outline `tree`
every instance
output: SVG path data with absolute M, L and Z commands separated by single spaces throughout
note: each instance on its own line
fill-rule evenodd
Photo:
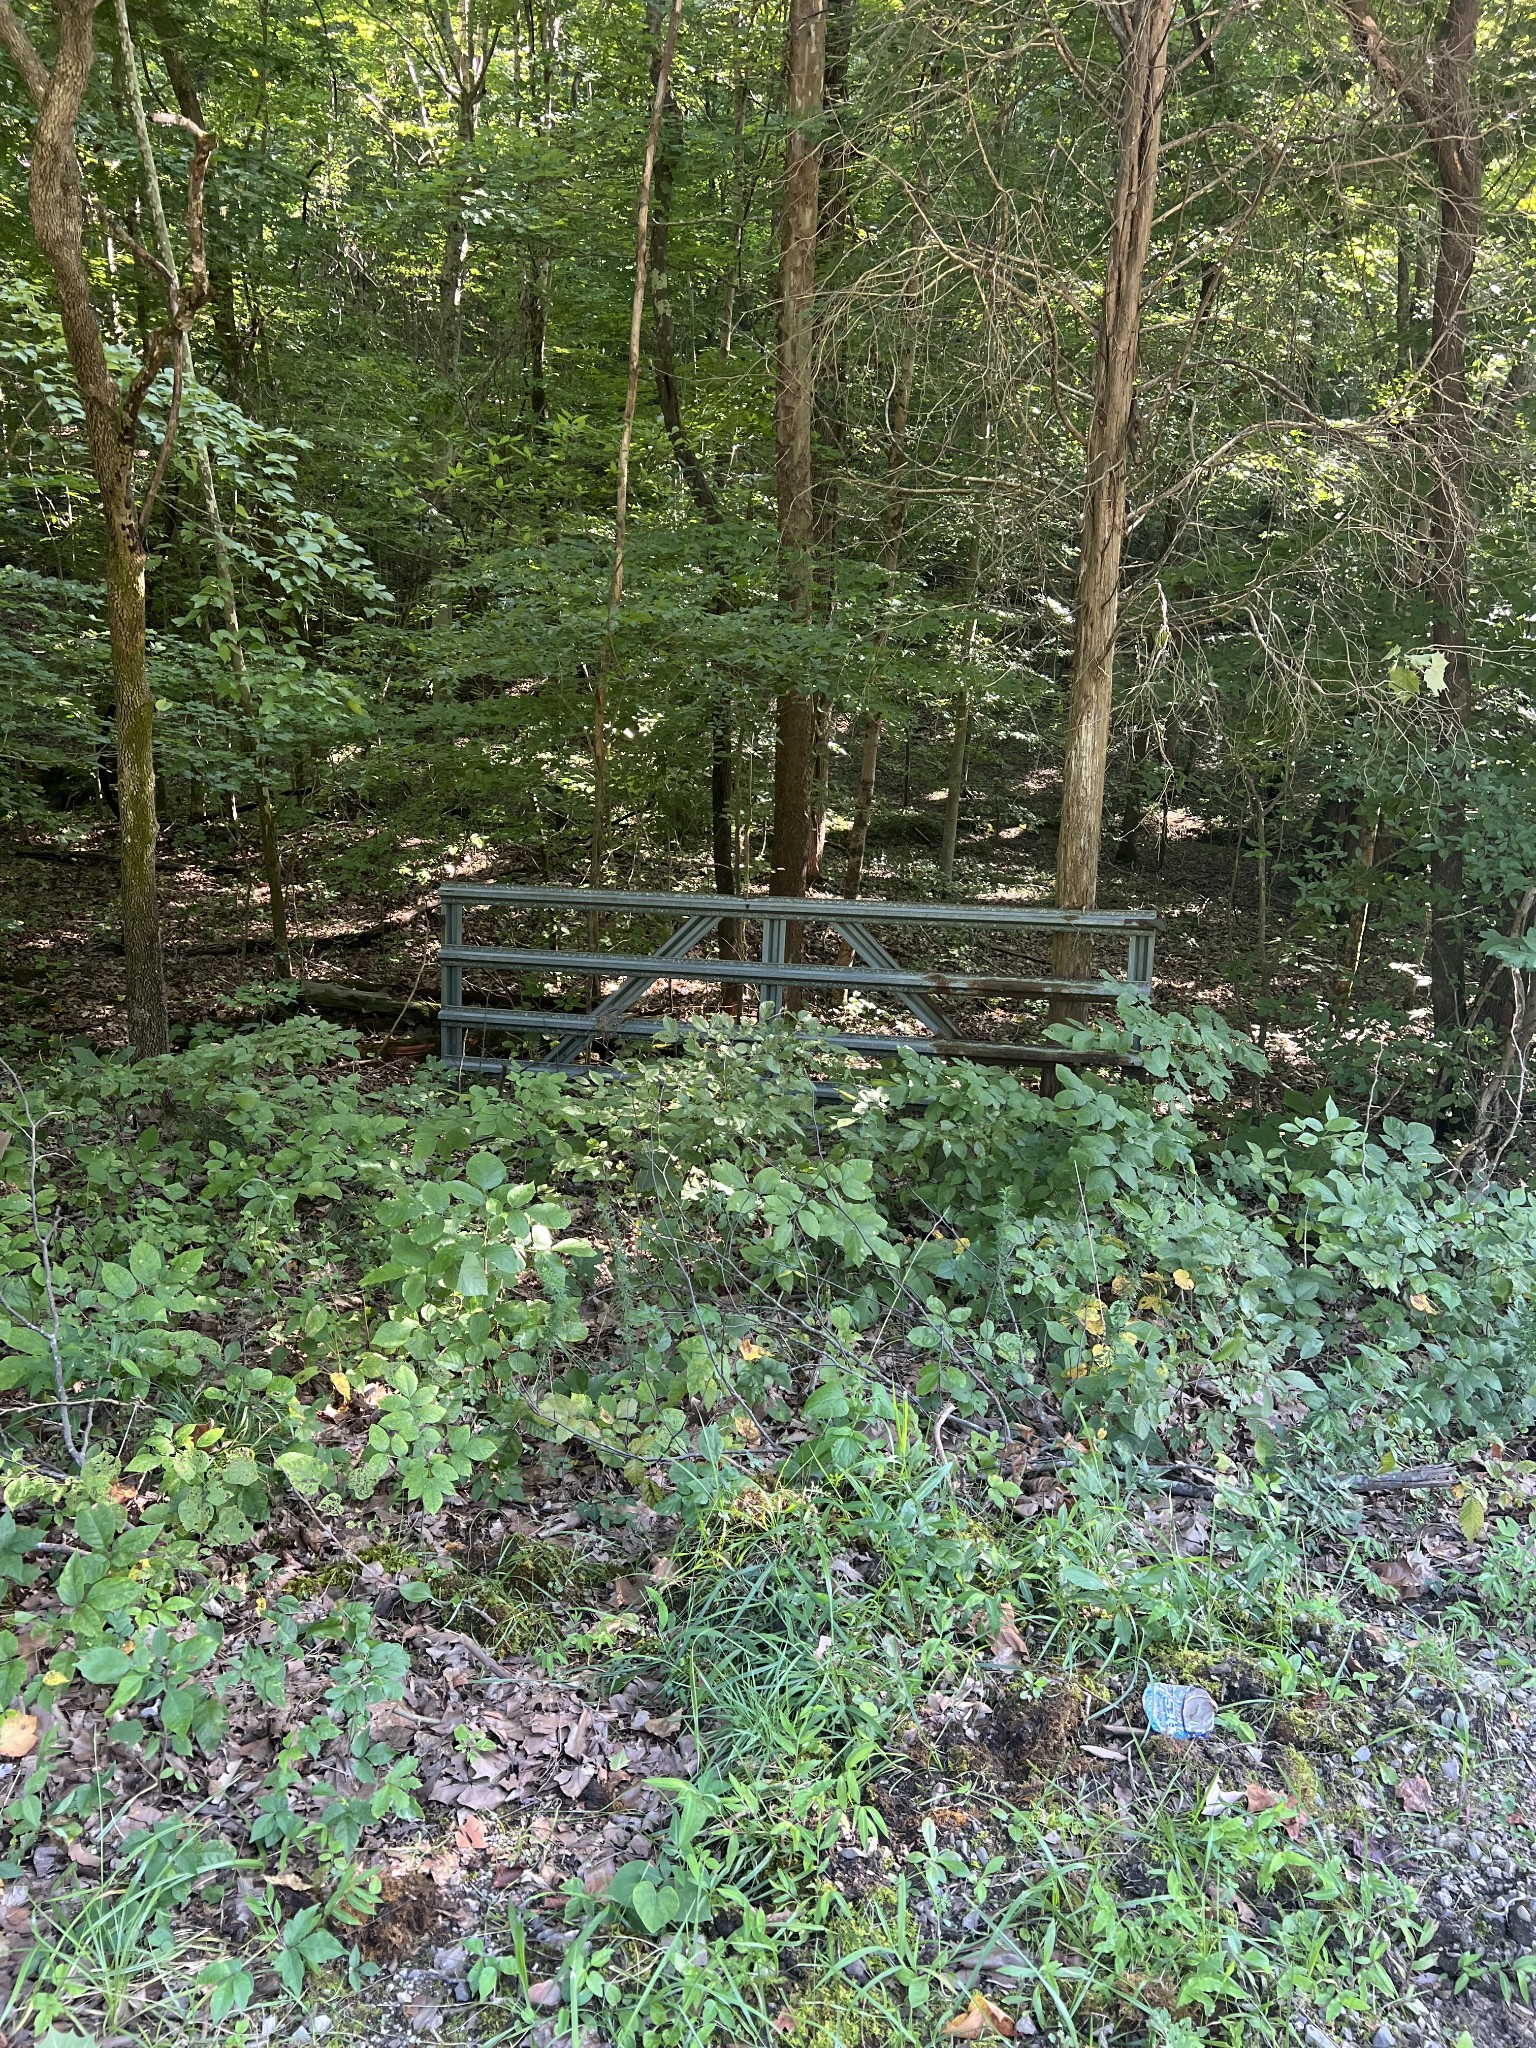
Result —
M 642 355 L 642 327 L 651 244 L 649 222 L 653 180 L 661 128 L 670 89 L 671 70 L 681 18 L 682 0 L 671 0 L 662 46 L 654 68 L 652 102 L 639 185 L 633 286 L 629 327 L 626 393 L 618 454 L 613 553 L 604 632 L 595 685 L 593 716 L 594 810 L 588 880 L 595 887 L 601 884 L 606 853 L 608 737 L 607 728 L 607 682 L 625 580 L 630 461 Z
M 776 469 L 781 599 L 796 621 L 810 622 L 814 601 L 812 432 L 814 405 L 812 326 L 819 205 L 819 147 L 811 124 L 822 114 L 827 21 L 824 0 L 789 0 L 786 115 L 790 125 L 786 143 L 781 211 L 775 425 Z M 774 771 L 772 890 L 777 895 L 804 896 L 811 856 L 815 707 L 813 694 L 787 684 L 777 696 Z M 790 958 L 797 958 L 801 927 L 789 928 Z
M 155 784 L 154 701 L 148 680 L 145 605 L 146 537 L 150 512 L 171 451 L 180 393 L 180 344 L 210 294 L 203 235 L 204 183 L 216 138 L 181 116 L 157 116 L 192 133 L 186 218 L 190 263 L 188 282 L 167 274 L 170 315 L 143 343 L 139 368 L 125 390 L 113 373 L 95 306 L 84 246 L 85 200 L 75 136 L 94 61 L 94 0 L 54 0 L 59 39 L 52 68 L 46 67 L 8 0 L 0 0 L 0 38 L 37 111 L 31 137 L 30 212 L 35 239 L 52 272 L 70 364 L 83 409 L 85 436 L 104 521 L 106 594 L 114 691 L 119 818 L 120 888 L 129 1041 L 143 1055 L 168 1051 L 169 1033 L 156 874 L 158 827 Z M 141 506 L 136 489 L 137 427 L 145 401 L 168 361 L 173 366 L 174 392 L 158 459 Z M 160 268 L 145 251 L 140 260 Z
M 1136 435 L 1135 400 L 1143 285 L 1156 203 L 1160 145 L 1174 0 L 1118 0 L 1109 9 L 1122 51 L 1118 172 L 1093 369 L 1093 403 L 1086 448 L 1086 492 L 1079 548 L 1075 620 L 1056 872 L 1056 902 L 1061 909 L 1092 909 L 1096 904 L 1127 509 L 1128 474 Z M 1058 975 L 1079 977 L 1087 970 L 1086 946 L 1067 933 L 1057 940 L 1053 964 Z M 1075 1015 L 1077 1006 L 1057 1001 L 1052 1017 Z
M 1421 131 L 1433 154 L 1439 188 L 1439 233 L 1434 276 L 1430 343 L 1424 367 L 1429 403 L 1425 448 L 1431 473 L 1426 506 L 1426 588 L 1432 607 L 1432 643 L 1444 662 L 1443 716 L 1453 742 L 1465 732 L 1474 709 L 1474 684 L 1468 637 L 1470 549 L 1477 522 L 1470 491 L 1472 416 L 1468 393 L 1467 353 L 1472 281 L 1478 253 L 1483 208 L 1483 150 L 1471 88 L 1481 0 L 1449 0 L 1435 42 L 1432 74 L 1427 82 L 1393 44 L 1364 0 L 1339 0 L 1363 57 Z M 1431 856 L 1431 998 L 1437 1030 L 1458 1031 L 1465 1021 L 1466 979 L 1463 829 L 1465 807 L 1457 800 L 1448 806 Z

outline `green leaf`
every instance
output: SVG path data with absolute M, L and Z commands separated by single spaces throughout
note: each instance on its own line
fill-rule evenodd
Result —
M 1486 1506 L 1481 1496 L 1475 1492 L 1467 1494 L 1461 1504 L 1458 1519 L 1462 1534 L 1467 1541 L 1475 1543 L 1481 1535 L 1486 1522 Z
M 273 1461 L 275 1466 L 301 1494 L 312 1494 L 318 1492 L 328 1478 L 330 1469 L 329 1464 L 314 1452 L 295 1448 L 279 1454 Z
M 114 1684 L 132 1669 L 131 1660 L 120 1648 L 103 1644 L 86 1650 L 79 1659 L 78 1667 L 80 1675 L 89 1683 L 100 1685 Z
M 484 1257 L 476 1251 L 467 1251 L 463 1257 L 457 1282 L 457 1292 L 463 1297 L 485 1296 L 489 1291 Z
M 467 1163 L 464 1172 L 464 1177 L 470 1184 L 483 1192 L 487 1192 L 503 1184 L 507 1177 L 506 1169 L 502 1161 L 493 1153 L 481 1152 L 472 1156 Z
M 100 1269 L 100 1278 L 104 1287 L 120 1300 L 129 1300 L 138 1290 L 138 1285 L 130 1269 L 111 1261 L 106 1261 Z
M 129 1269 L 135 1279 L 144 1287 L 152 1287 L 157 1283 L 163 1273 L 164 1261 L 159 1248 L 149 1240 L 140 1240 L 133 1245 L 128 1256 Z

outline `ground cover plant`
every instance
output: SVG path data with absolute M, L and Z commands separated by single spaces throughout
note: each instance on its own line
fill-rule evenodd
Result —
M 395 2036 L 550 2043 L 865 2042 L 1021 2036 L 1068 2043 L 1519 2040 L 1531 1977 L 1531 1465 L 1536 1239 L 1524 1190 L 1456 1182 L 1423 1127 L 1304 1113 L 1259 1122 L 1221 1098 L 1258 1057 L 1213 1018 L 1126 1017 L 1149 1044 L 1142 1080 L 1064 1068 L 1054 1097 L 984 1067 L 912 1065 L 879 1081 L 844 1062 L 839 1098 L 816 1100 L 840 1056 L 801 1030 L 716 1034 L 617 1078 L 526 1077 L 462 1090 L 360 1057 L 355 1035 L 312 1019 L 219 1036 L 153 1062 L 72 1050 L 6 1069 L 4 1300 L 5 2037 L 23 2043 Z M 1207 1744 L 1150 1733 L 1139 1695 L 1152 1676 L 1206 1685 L 1221 1711 Z M 1393 1475 L 1445 1457 L 1427 1489 L 1391 1489 Z

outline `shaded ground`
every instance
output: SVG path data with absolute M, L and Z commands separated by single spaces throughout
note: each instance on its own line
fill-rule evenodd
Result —
M 1158 909 L 1157 1001 L 1170 1009 L 1209 1003 L 1240 1029 L 1281 1012 L 1263 1031 L 1278 1079 L 1310 1087 L 1331 1077 L 1312 1045 L 1312 1020 L 1341 1003 L 1344 982 L 1330 960 L 1279 952 L 1273 927 L 1285 906 L 1271 905 L 1270 956 L 1261 969 L 1254 868 L 1229 835 L 1212 836 L 1199 818 L 1174 811 L 1159 855 L 1159 822 L 1154 814 L 1139 837 L 1140 865 L 1105 863 L 1101 907 Z M 450 878 L 537 881 L 518 848 L 397 846 L 386 837 L 328 824 L 307 830 L 301 865 L 307 882 L 292 891 L 289 909 L 305 980 L 351 984 L 397 998 L 402 1012 L 360 1011 L 351 1018 L 366 1030 L 416 1041 L 431 1035 L 405 1005 L 436 996 L 437 881 Z M 9 930 L 0 1024 L 89 1039 L 101 1049 L 121 1041 L 121 965 L 116 928 L 114 846 L 110 823 L 85 823 L 48 845 L 12 843 L 0 853 L 0 929 Z M 265 928 L 265 896 L 252 865 L 232 859 L 227 835 L 174 834 L 161 866 L 172 1024 L 183 1028 L 249 1013 L 276 970 Z M 955 874 L 958 898 L 1049 903 L 1055 834 L 1040 818 L 1055 802 L 1055 776 L 1044 771 L 1005 788 L 998 775 L 970 801 Z M 925 791 L 918 773 L 910 809 L 878 820 L 863 893 L 923 900 L 938 893 L 933 847 L 943 790 Z M 912 933 L 899 940 L 900 957 L 914 964 L 1029 971 L 1047 963 L 1017 943 L 972 935 L 966 951 L 941 955 L 929 935 Z M 1402 949 L 1374 936 L 1353 995 L 1405 1005 L 1412 1000 L 1412 979 L 1384 957 Z M 635 860 L 610 878 L 616 886 L 708 890 L 704 866 Z M 1009 1034 L 1008 1014 L 995 1004 L 991 1021 L 973 1005 L 964 1026 L 982 1036 Z M 377 888 L 340 887 L 329 877 L 368 871 L 375 843 Z M 834 829 L 826 858 L 829 889 L 842 874 L 841 831 Z M 1120 949 L 1104 950 L 1107 971 L 1124 971 Z M 492 1001 L 517 985 L 490 983 L 483 992 Z M 523 999 L 540 1002 L 548 992 L 529 985 Z

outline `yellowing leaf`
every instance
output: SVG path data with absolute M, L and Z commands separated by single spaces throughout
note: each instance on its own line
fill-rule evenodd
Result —
M 16 1710 L 0 1717 L 0 1757 L 15 1759 L 29 1755 L 37 1746 L 39 1722 L 36 1715 Z
M 976 2040 L 991 2032 L 1005 2038 L 1015 2038 L 1017 2030 L 1014 2022 L 1004 2011 L 979 1991 L 972 1991 L 967 2009 L 947 2022 L 944 2031 L 949 2038 L 960 2040 Z
M 350 1402 L 352 1395 L 352 1388 L 349 1378 L 344 1372 L 334 1371 L 328 1375 L 330 1383 L 344 1404 Z
M 1192 1291 L 1195 1286 L 1195 1282 L 1188 1270 L 1181 1268 L 1175 1270 L 1172 1276 L 1175 1286 L 1184 1291 Z
M 752 1362 L 765 1357 L 769 1355 L 767 1348 L 749 1339 L 742 1339 L 739 1346 L 740 1354 L 745 1362 Z
M 1410 1306 L 1420 1313 L 1434 1313 L 1434 1307 L 1429 1297 L 1420 1291 L 1411 1294 L 1409 1298 Z
M 1462 1534 L 1468 1542 L 1475 1543 L 1482 1533 L 1486 1519 L 1486 1510 L 1482 1497 L 1475 1493 L 1468 1493 L 1461 1505 L 1458 1519 Z
M 1105 1328 L 1103 1306 L 1097 1298 L 1090 1298 L 1081 1305 L 1077 1312 L 1078 1318 L 1088 1332 L 1094 1335 L 1102 1335 Z

